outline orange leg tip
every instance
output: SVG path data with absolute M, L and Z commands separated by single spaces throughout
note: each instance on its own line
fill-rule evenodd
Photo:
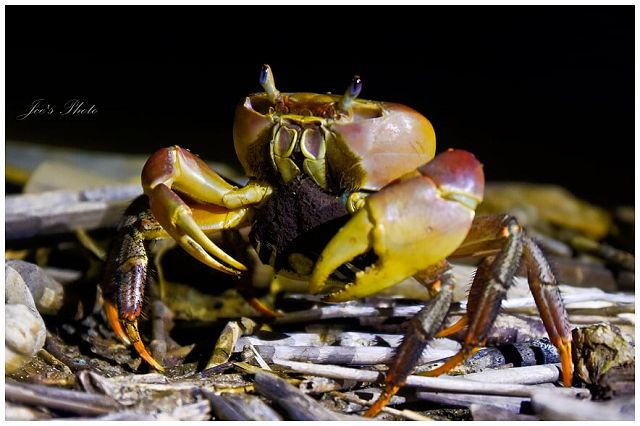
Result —
M 570 341 L 562 341 L 558 348 L 560 353 L 562 374 L 562 382 L 565 387 L 572 387 L 573 372 L 572 351 L 572 345 Z
M 455 355 L 449 358 L 443 365 L 432 370 L 421 373 L 419 374 L 424 376 L 433 377 L 439 376 L 448 372 L 464 361 L 468 356 L 476 352 L 480 348 L 473 348 L 467 351 L 464 350 L 459 352 Z
M 365 412 L 364 416 L 369 418 L 374 417 L 379 414 L 382 409 L 385 408 L 388 403 L 391 399 L 397 392 L 401 388 L 398 386 L 393 386 L 390 388 L 384 390 L 380 396 L 370 408 Z
M 249 305 L 257 311 L 263 315 L 267 316 L 271 318 L 276 318 L 280 316 L 279 314 L 261 302 L 261 301 L 254 297 L 253 297 L 248 300 Z
M 114 303 L 110 301 L 105 300 L 104 305 L 104 310 L 109 324 L 112 330 L 120 341 L 127 346 L 131 344 L 130 340 L 127 336 L 119 320 L 118 312 L 116 307 Z
M 446 337 L 455 333 L 461 330 L 468 325 L 468 319 L 467 315 L 463 315 L 457 322 L 450 326 L 444 329 L 437 333 L 435 337 L 439 338 Z
M 142 358 L 152 367 L 163 374 L 165 370 L 163 366 L 153 358 L 153 357 L 146 349 L 142 341 L 138 340 L 133 345 L 135 349 Z

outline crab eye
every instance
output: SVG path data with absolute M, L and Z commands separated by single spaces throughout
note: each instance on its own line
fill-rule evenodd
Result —
M 267 82 L 270 71 L 270 69 L 269 65 L 265 64 L 263 64 L 261 69 L 259 81 L 261 86 L 264 86 Z
M 362 81 L 360 77 L 356 75 L 352 80 L 344 94 L 339 103 L 338 108 L 341 112 L 349 114 L 353 102 L 359 95 L 362 89 Z
M 273 74 L 271 69 L 268 64 L 264 64 L 261 69 L 259 81 L 261 85 L 267 94 L 271 102 L 276 103 L 280 98 L 280 92 L 276 89 Z
M 349 87 L 349 93 L 353 99 L 358 97 L 362 89 L 362 81 L 360 77 L 356 75 L 357 76 L 354 76 Z

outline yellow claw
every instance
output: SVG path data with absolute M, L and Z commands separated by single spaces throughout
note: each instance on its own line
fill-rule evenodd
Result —
M 324 249 L 316 265 L 309 282 L 309 292 L 314 294 L 320 292 L 324 289 L 327 280 L 334 270 L 346 262 L 351 260 L 358 255 L 366 252 L 369 248 L 369 234 L 373 227 L 366 212 L 362 209 L 355 214 L 346 225 L 341 228 Z
M 153 214 L 166 231 L 191 255 L 208 266 L 231 275 L 236 275 L 247 269 L 243 264 L 234 259 L 217 246 L 206 236 L 193 217 L 190 208 L 170 189 L 164 184 L 158 184 L 152 191 L 150 198 L 150 203 Z M 234 268 L 227 267 L 214 259 L 212 255 Z
M 343 264 L 372 249 L 377 257 L 376 263 L 357 273 L 354 282 L 346 285 L 344 289 L 328 296 L 328 300 L 334 302 L 350 300 L 368 296 L 390 287 L 449 256 L 465 238 L 474 216 L 474 211 L 458 201 L 442 197 L 435 183 L 430 179 L 418 176 L 387 187 L 366 199 L 364 205 L 338 232 L 323 250 L 310 279 L 309 292 L 316 293 L 322 291 L 331 273 Z

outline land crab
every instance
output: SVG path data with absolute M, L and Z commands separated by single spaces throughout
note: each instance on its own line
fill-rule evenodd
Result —
M 429 340 L 468 327 L 461 351 L 429 375 L 439 375 L 451 369 L 483 345 L 522 258 L 526 266 L 530 286 L 548 335 L 561 354 L 563 384 L 570 385 L 572 375 L 571 334 L 557 282 L 544 255 L 511 215 L 475 217 L 475 207 L 482 201 L 484 185 L 483 166 L 470 152 L 450 149 L 435 156 L 435 134 L 431 123 L 417 111 L 399 104 L 358 99 L 362 86 L 359 76 L 354 78 L 343 96 L 311 93 L 281 93 L 276 89 L 271 69 L 264 65 L 259 80 L 265 91 L 247 96 L 237 107 L 234 126 L 235 151 L 250 181 L 243 187 L 233 186 L 188 150 L 177 146 L 160 149 L 149 158 L 142 171 L 144 194 L 129 207 L 119 226 L 117 239 L 111 250 L 102 285 L 106 317 L 117 336 L 126 344 L 132 344 L 141 357 L 160 372 L 163 368 L 144 347 L 137 326 L 148 276 L 147 241 L 159 238 L 172 238 L 196 259 L 215 269 L 231 275 L 241 275 L 247 268 L 218 247 L 208 236 L 218 232 L 252 225 L 251 239 L 263 262 L 308 276 L 310 293 L 326 292 L 328 282 L 343 282 L 342 288 L 325 295 L 328 302 L 341 302 L 371 295 L 412 276 L 438 294 L 410 321 L 407 332 L 386 374 L 385 391 L 365 415 L 375 416 L 404 383 Z M 456 256 L 482 256 L 470 290 L 467 316 L 452 326 L 441 331 L 452 300 L 454 281 L 447 259 Z M 253 307 L 268 315 L 273 313 L 253 297 L 246 298 Z

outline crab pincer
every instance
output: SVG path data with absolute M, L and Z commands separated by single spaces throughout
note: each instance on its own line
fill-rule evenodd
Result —
M 431 338 L 443 336 L 467 327 L 462 350 L 440 367 L 425 374 L 441 375 L 462 362 L 484 344 L 522 258 L 527 268 L 530 286 L 549 336 L 561 355 L 564 385 L 570 386 L 572 373 L 571 352 L 571 334 L 556 280 L 544 256 L 512 216 L 492 216 L 475 218 L 475 208 L 482 201 L 484 178 L 481 165 L 471 153 L 459 150 L 450 150 L 436 156 L 432 161 L 417 169 L 417 174 L 401 178 L 366 199 L 363 206 L 325 247 L 310 278 L 310 292 L 322 292 L 325 282 L 337 268 L 361 254 L 371 251 L 377 256 L 376 262 L 357 273 L 354 281 L 341 290 L 328 295 L 327 300 L 334 302 L 365 297 L 392 286 L 410 276 L 415 276 L 426 285 L 440 288 L 441 292 L 410 321 L 407 332 L 387 372 L 384 391 L 379 399 L 367 412 L 366 416 L 375 416 L 404 383 Z M 480 264 L 469 294 L 468 313 L 459 323 L 445 330 L 441 330 L 450 306 L 454 280 L 446 259 L 458 256 L 487 256 Z
M 355 281 L 339 291 L 328 296 L 328 301 L 337 302 L 368 296 L 389 287 L 446 258 L 460 245 L 467 235 L 474 217 L 476 205 L 481 201 L 484 182 L 481 165 L 470 152 L 459 150 L 449 150 L 437 156 L 430 162 L 417 169 L 418 173 L 404 177 L 366 198 L 364 205 L 339 231 L 323 250 L 310 279 L 309 291 L 316 294 L 322 291 L 329 276 L 341 265 L 370 250 L 378 257 L 376 263 L 357 273 Z

